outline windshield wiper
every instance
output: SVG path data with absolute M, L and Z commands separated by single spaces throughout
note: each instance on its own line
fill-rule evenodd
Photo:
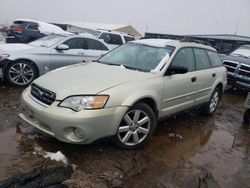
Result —
M 148 72 L 150 71 L 142 68 L 132 67 L 127 65 L 121 64 L 110 63 L 99 61 L 95 61 L 102 64 L 104 64 L 114 66 L 118 66 L 128 69 L 138 71 L 144 72 Z
M 103 64 L 114 66 L 122 66 L 119 64 L 111 63 L 103 62 L 98 60 L 97 62 Z
M 142 68 L 133 67 L 126 65 L 121 65 L 124 67 L 128 69 L 133 70 L 144 72 L 148 72 L 150 71 Z

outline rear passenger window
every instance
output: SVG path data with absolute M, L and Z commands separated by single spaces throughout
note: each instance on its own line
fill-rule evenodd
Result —
M 196 63 L 196 69 L 199 70 L 207 69 L 211 68 L 211 66 L 207 55 L 205 51 L 206 50 L 196 48 L 192 49 L 194 50 L 194 52 Z
M 221 59 L 217 53 L 212 51 L 207 51 L 207 53 L 210 59 L 212 66 L 213 67 L 217 67 L 222 66 L 222 63 Z
M 107 51 L 108 51 L 108 48 L 100 42 L 92 39 L 84 39 L 85 43 L 84 41 L 84 49 L 96 50 Z
M 184 66 L 188 68 L 188 72 L 194 71 L 195 69 L 195 62 L 192 49 L 190 48 L 182 48 L 184 49 L 180 49 L 177 53 L 172 62 L 171 66 Z
M 118 45 L 122 45 L 123 44 L 122 39 L 120 35 L 107 33 L 102 33 L 100 37 L 99 38 L 99 39 L 103 39 L 105 43 L 110 44 Z
M 133 37 L 124 36 L 125 42 L 127 42 L 135 40 Z

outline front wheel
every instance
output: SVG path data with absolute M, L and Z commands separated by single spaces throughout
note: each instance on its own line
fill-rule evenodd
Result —
M 213 115 L 215 112 L 217 108 L 221 98 L 222 93 L 221 89 L 217 87 L 217 89 L 216 87 L 209 101 L 203 108 L 203 112 L 207 115 Z
M 122 120 L 118 128 L 118 130 L 115 139 L 116 137 L 116 143 L 120 148 L 125 149 L 135 149 L 143 147 L 150 139 L 152 136 L 156 126 L 156 118 L 154 113 L 152 109 L 147 105 L 143 103 L 137 103 L 127 111 Z
M 36 77 L 37 73 L 36 72 L 35 66 L 31 63 L 24 61 L 15 61 L 17 62 L 13 62 L 8 65 L 7 66 L 5 70 L 5 76 L 7 80 L 11 85 L 18 86 L 26 86 L 32 82 Z
M 244 117 L 243 118 L 245 123 L 250 123 L 250 109 L 247 109 L 244 114 Z

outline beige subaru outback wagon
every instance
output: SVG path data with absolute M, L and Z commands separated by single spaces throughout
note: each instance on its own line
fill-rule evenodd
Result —
M 226 70 L 223 66 L 220 58 L 213 48 L 199 43 L 160 39 L 144 39 L 127 43 L 115 49 L 95 62 L 73 65 L 53 71 L 37 79 L 23 92 L 21 100 L 22 110 L 19 115 L 22 120 L 63 142 L 82 144 L 88 144 L 105 137 L 113 137 L 116 144 L 123 148 L 132 149 L 142 147 L 150 140 L 159 120 L 163 118 L 197 106 L 201 107 L 204 113 L 211 115 L 215 112 L 226 85 Z

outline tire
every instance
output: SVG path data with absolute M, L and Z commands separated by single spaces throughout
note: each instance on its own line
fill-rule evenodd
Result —
M 247 109 L 244 114 L 243 118 L 245 123 L 250 123 L 250 109 Z
M 4 75 L 6 80 L 12 85 L 15 86 L 26 86 L 30 84 L 37 76 L 37 71 L 33 63 L 24 60 L 21 60 L 17 61 L 10 63 L 6 66 Z
M 222 93 L 221 89 L 217 87 L 216 87 L 209 101 L 203 108 L 203 113 L 207 115 L 213 115 L 215 112 L 221 99 Z
M 152 109 L 147 105 L 143 103 L 137 103 L 129 109 L 123 117 L 123 118 L 118 128 L 115 138 L 115 142 L 118 147 L 122 149 L 136 149 L 141 148 L 147 144 L 151 138 L 153 134 L 156 127 L 156 117 Z

